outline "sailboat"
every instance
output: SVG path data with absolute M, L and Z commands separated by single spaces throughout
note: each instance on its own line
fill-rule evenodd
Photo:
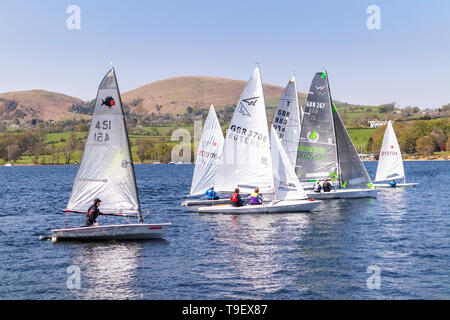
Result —
M 12 166 L 10 162 L 10 148 L 9 144 L 7 148 L 8 154 L 8 162 L 3 166 L 7 167 L 11 167 Z
M 375 182 L 385 181 L 397 179 L 403 179 L 403 183 L 397 183 L 395 187 L 405 187 L 416 186 L 420 183 L 406 183 L 404 169 L 401 152 L 391 121 L 389 121 L 384 135 L 382 146 L 380 152 L 376 175 Z M 390 187 L 390 184 L 386 183 L 377 183 L 373 185 L 378 188 Z
M 206 190 L 214 186 L 214 181 L 219 161 L 222 155 L 224 140 L 222 130 L 213 105 L 211 105 L 207 117 L 199 144 L 193 176 L 190 191 L 188 196 L 199 196 L 205 194 Z M 230 203 L 230 199 L 207 200 L 203 199 L 187 200 L 182 202 L 181 206 L 195 206 L 211 204 L 219 204 Z
M 292 165 L 292 167 L 295 167 L 297 155 L 297 150 L 300 132 L 300 116 L 297 92 L 295 77 L 292 76 L 285 89 L 280 100 L 278 107 L 273 118 L 272 124 L 278 135 Z
M 152 224 L 144 223 L 141 210 L 125 120 L 121 99 L 114 68 L 106 74 L 99 87 L 93 116 L 82 159 L 73 186 L 72 192 L 65 211 L 67 218 L 67 213 L 86 213 L 94 198 L 99 198 L 101 202 L 100 210 L 103 215 L 115 216 L 138 219 L 139 223 L 135 223 L 65 228 L 51 230 L 52 241 L 69 240 L 105 240 L 150 239 L 163 237 L 171 225 L 170 223 Z
M 159 160 L 158 159 L 158 154 L 159 153 L 155 152 L 155 160 L 154 164 L 157 165 L 161 164 Z
M 317 199 L 376 197 L 376 191 L 368 174 L 359 156 L 331 99 L 327 72 L 317 72 L 313 78 L 304 109 L 301 126 L 296 165 L 296 172 L 300 181 L 304 186 L 309 187 L 318 180 L 329 179 L 333 185 L 333 191 L 317 193 L 308 191 L 308 196 Z
M 269 139 L 269 135 L 263 91 L 259 67 L 257 67 L 243 91 L 232 118 L 227 132 L 223 150 L 222 159 L 216 173 L 215 190 L 232 193 L 237 186 L 243 194 L 250 193 L 257 187 L 265 197 L 271 200 L 260 205 L 248 205 L 234 208 L 231 204 L 200 207 L 198 213 L 227 213 L 231 214 L 250 213 L 270 213 L 310 211 L 320 205 L 320 201 L 308 200 L 306 194 L 297 179 L 293 168 L 274 128 Z

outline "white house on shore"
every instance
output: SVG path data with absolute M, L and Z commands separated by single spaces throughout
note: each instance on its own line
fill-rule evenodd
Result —
M 377 128 L 384 125 L 387 125 L 387 121 L 383 121 L 375 120 L 373 121 L 368 121 L 368 124 L 370 128 Z

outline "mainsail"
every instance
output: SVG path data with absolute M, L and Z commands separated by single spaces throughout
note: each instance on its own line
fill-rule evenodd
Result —
M 343 188 L 362 189 L 373 188 L 372 182 L 364 166 L 344 125 L 334 105 L 333 106 L 333 114 L 336 133 L 337 146 L 339 163 L 339 168 L 340 186 Z
M 295 77 L 292 77 L 286 87 L 282 95 L 276 112 L 274 116 L 272 125 L 275 128 L 278 135 L 292 165 L 292 167 L 295 167 L 297 156 L 297 150 L 300 132 L 300 118 L 298 101 Z
M 327 178 L 339 181 L 339 188 L 345 188 L 362 189 L 373 188 L 372 182 L 358 154 L 332 101 L 329 86 L 327 72 L 316 73 L 312 83 L 308 96 L 302 120 L 300 139 L 298 150 L 296 171 L 298 178 L 303 182 Z
M 271 150 L 274 181 L 275 200 L 293 200 L 306 199 L 307 196 L 296 175 L 294 169 L 286 152 L 278 136 L 275 128 L 272 128 L 271 133 Z
M 332 106 L 326 72 L 321 72 L 315 74 L 311 84 L 304 109 L 301 125 L 296 164 L 296 173 L 300 181 L 303 182 L 326 178 L 337 179 L 338 162 L 335 131 L 332 110 Z
M 272 193 L 273 189 L 273 178 L 269 138 L 266 111 L 262 86 L 259 68 L 255 68 L 252 76 L 244 89 L 236 108 L 227 131 L 223 151 L 222 160 L 217 170 L 215 182 L 215 187 L 216 191 L 231 192 L 238 186 L 243 193 L 253 192 L 254 188 L 258 187 L 261 193 Z
M 384 135 L 382 146 L 380 152 L 375 181 L 383 181 L 395 179 L 400 179 L 405 178 L 404 169 L 401 152 L 391 121 L 389 121 Z
M 96 197 L 101 200 L 101 211 L 107 213 L 140 213 L 140 207 L 133 165 L 130 150 L 122 104 L 114 69 L 111 69 L 104 78 L 99 86 L 92 120 L 81 163 L 74 182 L 72 192 L 67 207 L 67 211 L 86 212 Z
M 211 105 L 204 127 L 198 149 L 191 187 L 190 191 L 190 195 L 199 195 L 204 193 L 209 188 L 214 185 L 214 181 L 217 167 L 222 155 L 224 140 L 222 130 L 215 111 L 213 105 Z

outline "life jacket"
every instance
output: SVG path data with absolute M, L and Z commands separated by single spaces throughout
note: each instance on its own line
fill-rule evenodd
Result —
M 320 192 L 321 190 L 321 185 L 319 184 L 315 184 L 314 187 L 314 191 L 316 192 Z
M 260 204 L 258 196 L 258 193 L 252 193 L 250 197 L 250 203 L 251 205 L 255 205 Z
M 232 202 L 239 202 L 239 198 L 237 193 L 233 193 L 231 199 Z

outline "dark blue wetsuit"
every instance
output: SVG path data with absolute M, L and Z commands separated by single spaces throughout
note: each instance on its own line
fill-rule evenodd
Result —
M 331 182 L 330 184 L 327 180 L 327 182 L 324 182 L 322 186 L 324 192 L 331 192 L 332 187 Z
M 396 182 L 395 181 L 391 181 L 390 183 L 390 187 L 393 188 L 397 187 L 396 186 Z
M 92 225 L 96 222 L 96 218 L 97 218 L 100 212 L 99 208 L 94 204 L 88 209 L 85 220 L 85 226 L 87 227 Z
M 211 200 L 218 200 L 219 198 L 213 188 L 209 188 L 205 193 L 206 194 L 208 199 Z

